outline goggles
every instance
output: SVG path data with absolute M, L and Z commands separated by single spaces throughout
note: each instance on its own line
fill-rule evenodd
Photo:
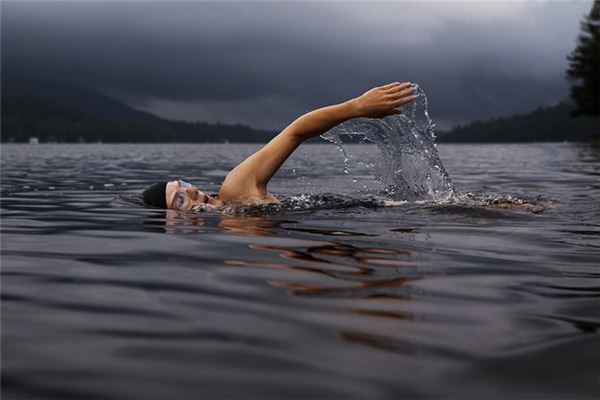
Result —
M 188 206 L 192 201 L 187 193 L 188 192 L 181 192 L 177 191 L 175 195 L 171 204 L 173 209 L 178 210 L 185 210 L 189 208 Z M 193 187 L 193 185 L 187 182 L 182 180 L 178 180 L 179 186 L 187 190 L 188 189 Z

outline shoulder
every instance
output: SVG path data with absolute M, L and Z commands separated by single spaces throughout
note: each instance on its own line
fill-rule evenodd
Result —
M 278 203 L 280 202 L 272 195 L 266 192 L 266 190 L 260 188 L 255 185 L 250 185 L 246 184 L 236 185 L 229 183 L 226 180 L 223 184 L 219 192 L 218 197 L 222 201 L 234 204 L 245 205 L 267 204 Z

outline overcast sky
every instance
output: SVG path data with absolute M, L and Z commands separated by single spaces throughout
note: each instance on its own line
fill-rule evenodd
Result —
M 259 128 L 280 129 L 303 112 L 356 96 L 373 86 L 395 81 L 418 82 L 428 94 L 431 115 L 441 129 L 463 122 L 529 111 L 540 105 L 554 104 L 568 96 L 569 85 L 565 78 L 566 56 L 575 46 L 581 20 L 591 9 L 592 1 L 459 1 L 341 2 L 181 2 L 105 1 L 39 2 L 2 0 L 1 53 L 3 70 L 15 69 L 29 75 L 83 85 L 99 90 L 138 108 L 172 119 L 247 124 Z

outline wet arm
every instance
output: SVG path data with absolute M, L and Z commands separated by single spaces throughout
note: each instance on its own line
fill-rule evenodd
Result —
M 379 118 L 398 113 L 397 107 L 413 100 L 414 89 L 408 84 L 394 83 L 372 89 L 361 96 L 345 102 L 312 111 L 298 118 L 262 148 L 247 159 L 230 172 L 223 184 L 222 193 L 231 197 L 246 195 L 251 196 L 257 196 L 266 195 L 266 185 L 285 161 L 303 141 L 324 133 L 333 127 L 349 119 L 357 117 L 366 117 Z

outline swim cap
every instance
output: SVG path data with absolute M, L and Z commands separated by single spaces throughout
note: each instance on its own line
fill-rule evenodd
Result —
M 153 184 L 148 187 L 142 192 L 142 196 L 145 203 L 152 206 L 159 207 L 165 209 L 167 208 L 166 195 L 166 191 L 167 181 L 160 181 Z

